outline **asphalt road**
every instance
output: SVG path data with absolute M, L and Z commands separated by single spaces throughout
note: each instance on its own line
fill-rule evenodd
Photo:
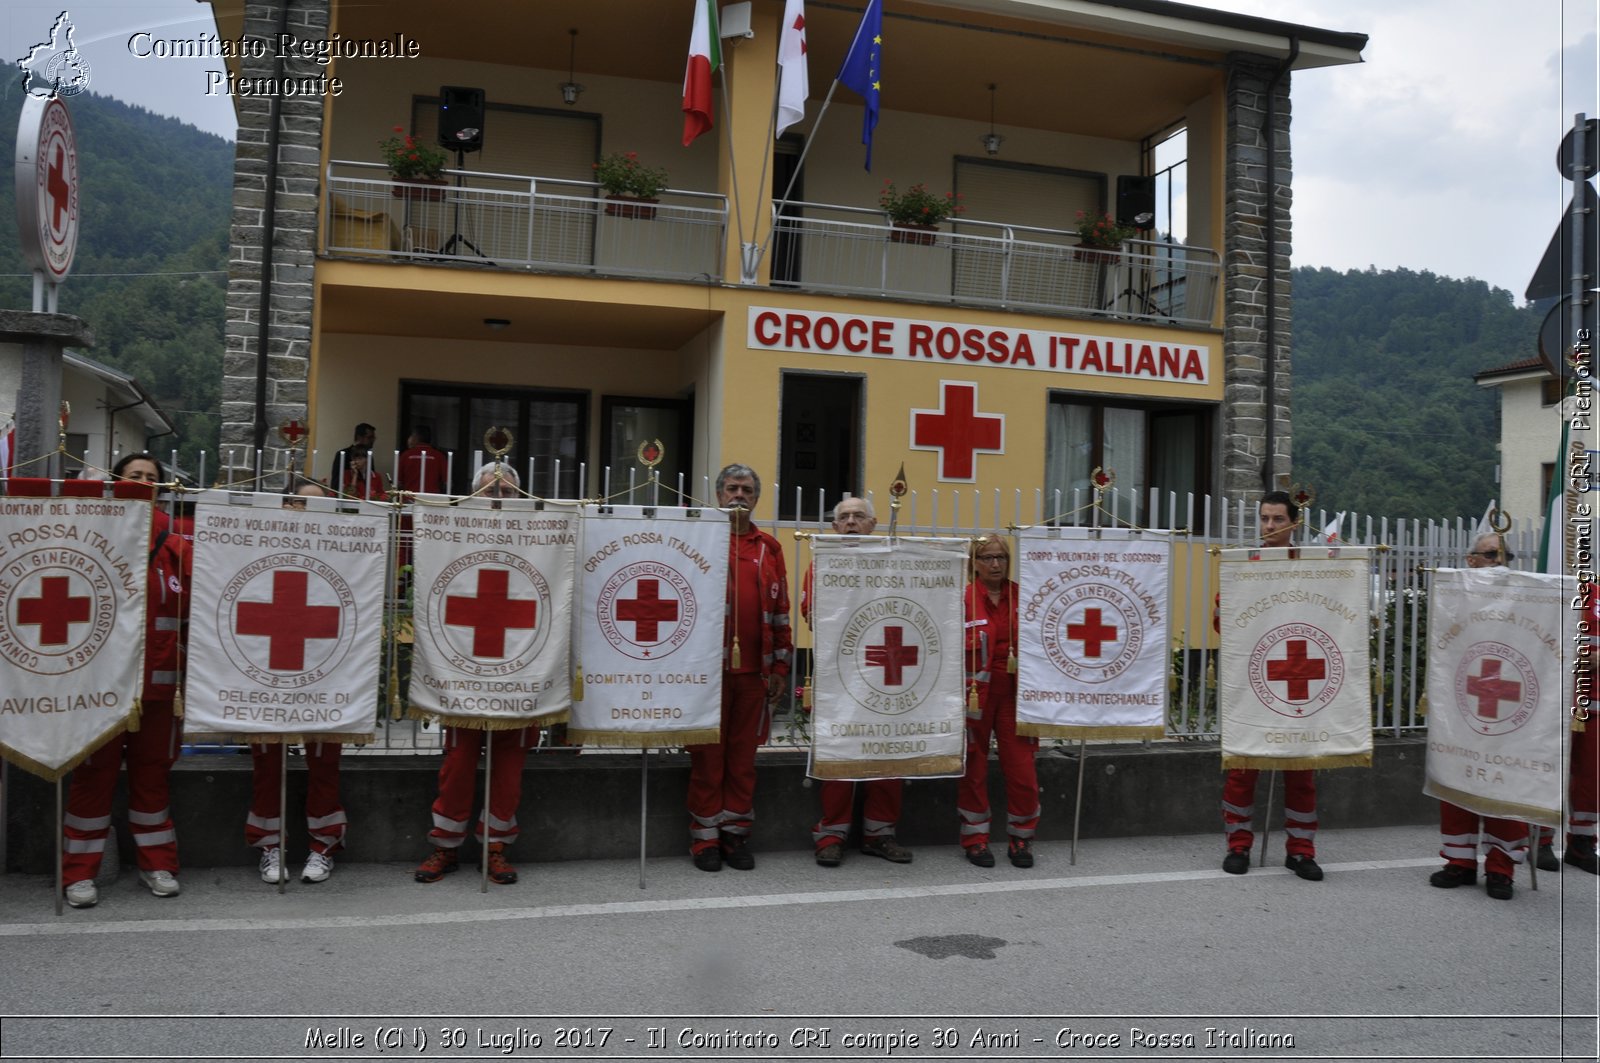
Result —
M 218 1058 L 1043 1059 L 1596 1059 L 1596 878 L 1568 867 L 1531 888 L 1524 868 L 1512 902 L 1492 901 L 1478 888 L 1434 890 L 1425 879 L 1440 863 L 1433 829 L 1323 830 L 1318 842 L 1326 880 L 1301 882 L 1275 860 L 1241 878 L 1221 873 L 1218 835 L 1088 840 L 1072 866 L 1067 842 L 1040 843 L 1036 868 L 972 868 L 954 847 L 917 849 L 915 863 L 899 867 L 852 851 L 840 869 L 818 868 L 805 852 L 761 853 L 754 872 L 699 873 L 686 858 L 649 860 L 643 889 L 637 860 L 524 865 L 520 884 L 481 891 L 471 870 L 423 887 L 400 865 L 340 864 L 329 882 L 277 891 L 243 868 L 185 870 L 181 898 L 156 900 L 126 870 L 93 908 L 54 916 L 48 880 L 37 875 L 0 878 L 0 1059 Z

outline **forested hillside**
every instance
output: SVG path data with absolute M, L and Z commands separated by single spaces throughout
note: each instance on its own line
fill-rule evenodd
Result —
M 1498 433 L 1497 391 L 1476 386 L 1472 374 L 1536 355 L 1539 313 L 1515 306 L 1510 293 L 1477 280 L 1459 280 L 1406 270 L 1336 272 L 1330 269 L 1300 268 L 1293 275 L 1293 481 L 1316 487 L 1319 507 L 1403 518 L 1478 516 L 1495 492 Z
M 192 469 L 200 449 L 216 452 L 233 144 L 192 126 L 107 97 L 85 94 L 68 100 L 81 156 L 80 240 L 72 274 L 62 288 L 59 309 L 86 320 L 97 342 L 83 353 L 137 377 L 176 424 L 178 436 L 155 441 L 162 454 L 177 445 L 183 464 Z M 12 182 L 0 181 L 0 306 L 25 310 L 31 308 L 31 277 L 18 249 Z M 0 101 L 0 128 L 6 158 L 11 158 L 22 93 L 15 84 Z

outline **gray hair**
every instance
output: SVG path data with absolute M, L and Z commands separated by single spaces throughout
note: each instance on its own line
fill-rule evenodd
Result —
M 749 466 L 737 463 L 733 463 L 726 466 L 720 471 L 715 481 L 715 491 L 720 494 L 727 480 L 732 479 L 750 479 L 754 485 L 755 494 L 758 500 L 761 494 L 761 481 L 759 475 Z
M 475 472 L 472 483 L 474 491 L 482 489 L 494 478 L 502 479 L 520 489 L 520 478 L 514 466 L 504 462 L 495 461 L 484 464 Z
M 836 520 L 838 516 L 838 507 L 846 502 L 859 502 L 863 506 L 865 518 L 876 521 L 875 509 L 870 499 L 860 496 L 848 496 L 837 502 L 830 515 L 830 520 Z

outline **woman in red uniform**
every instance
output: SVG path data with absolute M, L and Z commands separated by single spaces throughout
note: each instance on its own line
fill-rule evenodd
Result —
M 981 867 L 994 867 L 995 859 L 989 848 L 990 814 L 987 781 L 990 740 L 993 734 L 998 744 L 1000 764 L 1006 780 L 1008 855 L 1014 867 L 1033 867 L 1032 844 L 1041 810 L 1034 758 L 1039 740 L 1016 734 L 1016 681 L 1013 646 L 1017 623 L 1017 584 L 1009 579 L 1010 551 L 1007 540 L 997 533 L 977 539 L 973 552 L 976 579 L 966 588 L 966 637 L 967 673 L 977 695 L 977 708 L 968 705 L 966 771 L 958 789 L 961 841 L 970 862 Z
M 156 897 L 172 897 L 180 892 L 175 831 L 169 807 L 169 776 L 179 750 L 180 737 L 175 712 L 182 621 L 186 610 L 189 555 L 184 537 L 172 531 L 168 515 L 157 508 L 154 514 L 147 581 L 145 672 L 138 723 L 107 742 L 72 772 L 64 825 L 63 878 L 67 903 L 74 908 L 92 907 L 99 899 L 94 879 L 99 870 L 109 829 L 112 798 L 119 766 L 126 760 L 128 772 L 128 815 L 141 881 Z M 113 468 L 113 479 L 155 485 L 165 480 L 160 460 L 146 453 L 126 455 Z

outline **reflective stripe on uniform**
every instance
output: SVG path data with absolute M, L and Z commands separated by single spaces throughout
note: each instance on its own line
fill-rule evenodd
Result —
M 128 812 L 129 825 L 154 826 L 166 823 L 170 818 L 170 809 L 166 808 L 153 812 L 143 812 L 134 810 L 130 808 Z
M 64 816 L 64 825 L 80 831 L 94 831 L 107 829 L 110 825 L 111 819 L 110 815 L 90 818 L 79 817 L 69 813 Z

